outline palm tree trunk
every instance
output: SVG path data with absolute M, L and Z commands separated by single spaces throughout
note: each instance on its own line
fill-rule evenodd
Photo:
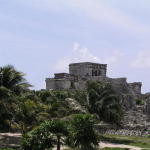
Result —
M 60 136 L 58 136 L 57 139 L 57 150 L 60 150 Z

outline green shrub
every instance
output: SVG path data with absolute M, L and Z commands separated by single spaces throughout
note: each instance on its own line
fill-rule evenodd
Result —
M 144 100 L 140 99 L 135 99 L 137 105 L 144 105 L 145 104 Z
M 58 150 L 60 150 L 60 146 L 62 138 L 63 136 L 63 140 L 68 133 L 65 123 L 62 121 L 57 120 L 55 121 L 48 121 L 40 125 L 40 126 L 33 130 L 23 136 L 22 147 L 25 150 L 45 150 L 47 148 L 51 148 L 55 146 L 53 145 L 57 145 Z

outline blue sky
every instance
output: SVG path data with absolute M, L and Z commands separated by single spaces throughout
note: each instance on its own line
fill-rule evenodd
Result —
M 150 0 L 120 0 L 122 1 L 114 0 L 0 0 L 0 67 L 9 64 L 14 65 L 17 69 L 26 73 L 26 77 L 29 82 L 34 85 L 35 89 L 45 88 L 45 77 L 52 77 L 54 72 L 68 72 L 68 63 L 83 61 L 90 61 L 108 64 L 108 77 L 128 77 L 128 82 L 143 81 L 143 92 L 150 92 L 150 18 Z

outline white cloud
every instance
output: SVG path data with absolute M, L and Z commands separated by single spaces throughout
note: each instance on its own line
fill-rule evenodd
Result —
M 147 30 L 150 30 L 149 28 L 144 25 L 140 22 L 137 21 L 130 15 L 120 10 L 121 9 L 114 8 L 107 4 L 99 0 L 66 0 L 68 4 L 69 4 L 73 7 L 75 7 L 82 11 L 84 14 L 88 16 L 101 23 L 103 22 L 111 25 L 111 26 L 115 25 L 114 26 L 122 28 L 127 29 L 133 32 L 140 33 L 147 32 Z
M 78 43 L 74 43 L 72 53 L 72 55 L 65 58 L 57 62 L 55 66 L 54 65 L 54 70 L 57 72 L 68 72 L 68 66 L 70 63 L 85 62 L 89 62 L 102 63 L 112 65 L 112 64 L 116 64 L 118 63 L 120 59 L 123 55 L 122 53 L 118 51 L 114 51 L 112 55 L 107 57 L 108 58 L 100 58 L 94 55 L 88 48 L 84 47 L 83 47 Z
M 131 62 L 130 66 L 136 68 L 142 68 L 140 69 L 145 68 L 150 68 L 150 51 L 140 51 L 136 57 L 134 61 Z
M 101 63 L 103 61 L 101 59 L 93 55 L 89 49 L 85 47 L 80 47 L 82 46 L 78 43 L 75 43 L 73 47 L 74 59 L 71 61 L 76 62 L 89 61 Z

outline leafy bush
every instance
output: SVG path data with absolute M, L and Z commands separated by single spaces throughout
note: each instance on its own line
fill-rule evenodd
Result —
M 53 145 L 57 145 L 57 150 L 60 150 L 60 146 L 63 136 L 63 140 L 68 133 L 65 123 L 63 121 L 59 121 L 55 120 L 57 121 L 48 121 L 40 125 L 40 126 L 33 130 L 23 136 L 23 139 L 22 146 L 24 150 L 45 150 L 47 148 L 51 148 L 55 146 Z
M 144 105 L 145 104 L 144 100 L 140 99 L 135 99 L 137 105 Z

